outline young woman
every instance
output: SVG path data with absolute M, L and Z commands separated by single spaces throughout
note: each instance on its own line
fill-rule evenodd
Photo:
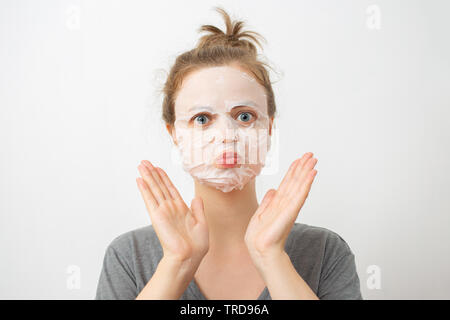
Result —
M 179 56 L 169 74 L 164 88 L 163 117 L 168 131 L 181 153 L 184 169 L 192 175 L 195 187 L 195 197 L 188 208 L 164 170 L 145 160 L 137 167 L 142 177 L 135 179 L 151 219 L 152 225 L 128 232 L 114 239 L 107 249 L 96 295 L 96 299 L 362 299 L 354 256 L 347 243 L 337 234 L 327 229 L 295 222 L 309 192 L 317 171 L 315 167 L 317 160 L 310 151 L 293 162 L 277 189 L 270 189 L 258 205 L 255 189 L 255 179 L 264 165 L 266 152 L 270 147 L 270 139 L 276 108 L 272 88 L 265 64 L 258 60 L 255 44 L 260 45 L 257 33 L 249 31 L 242 32 L 243 21 L 232 21 L 223 9 L 217 8 L 225 20 L 226 32 L 208 24 L 199 30 L 210 32 L 201 38 L 196 48 Z

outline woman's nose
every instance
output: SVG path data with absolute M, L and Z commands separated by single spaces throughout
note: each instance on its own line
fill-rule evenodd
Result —
M 238 139 L 237 132 L 235 129 L 231 128 L 227 128 L 224 130 L 222 130 L 221 139 L 222 143 L 233 143 L 237 141 Z
M 223 143 L 229 143 L 236 142 L 237 140 L 237 132 L 234 127 L 232 121 L 229 121 L 231 120 L 226 118 L 224 119 L 219 119 L 222 120 L 218 122 L 217 131 L 217 135 L 218 141 L 220 141 Z
M 223 139 L 223 141 L 221 142 L 226 143 L 230 143 L 237 142 L 238 140 L 236 136 L 234 138 L 230 139 Z

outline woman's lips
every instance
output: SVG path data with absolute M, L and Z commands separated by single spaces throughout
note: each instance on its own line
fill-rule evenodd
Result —
M 220 167 L 221 168 L 230 168 L 237 167 L 238 165 L 238 154 L 235 152 L 224 152 L 222 155 L 217 158 L 215 162 L 216 166 Z

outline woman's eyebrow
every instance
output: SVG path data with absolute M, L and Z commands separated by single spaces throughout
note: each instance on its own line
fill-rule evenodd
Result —
M 252 101 L 248 100 L 248 101 L 237 102 L 233 102 L 230 109 L 229 110 L 231 111 L 237 108 L 248 107 L 256 111 L 258 111 L 259 107 L 258 104 Z
M 251 100 L 244 100 L 246 101 L 237 102 L 233 102 L 232 104 L 232 108 L 233 108 L 241 106 L 249 106 L 257 108 L 258 106 L 259 105 L 255 102 Z
M 208 111 L 213 112 L 214 110 L 211 106 L 195 105 L 188 109 L 188 112 L 199 111 Z

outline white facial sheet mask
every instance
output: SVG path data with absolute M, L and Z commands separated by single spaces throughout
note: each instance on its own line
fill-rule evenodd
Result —
M 222 66 L 203 69 L 189 79 L 177 98 L 176 107 L 175 135 L 182 160 L 184 170 L 188 172 L 201 183 L 215 187 L 223 192 L 227 192 L 237 189 L 241 190 L 252 178 L 260 174 L 261 170 L 265 163 L 265 158 L 270 146 L 270 137 L 268 133 L 270 121 L 267 112 L 266 95 L 263 87 L 247 74 L 235 68 Z M 239 166 L 231 168 L 218 168 L 213 164 L 225 151 L 236 152 L 238 156 L 237 162 Z M 256 115 L 256 120 L 249 124 L 237 119 L 238 114 L 245 112 Z M 192 118 L 201 114 L 206 115 L 209 119 L 205 125 L 197 124 Z M 239 111 L 233 110 L 236 106 L 242 106 Z

